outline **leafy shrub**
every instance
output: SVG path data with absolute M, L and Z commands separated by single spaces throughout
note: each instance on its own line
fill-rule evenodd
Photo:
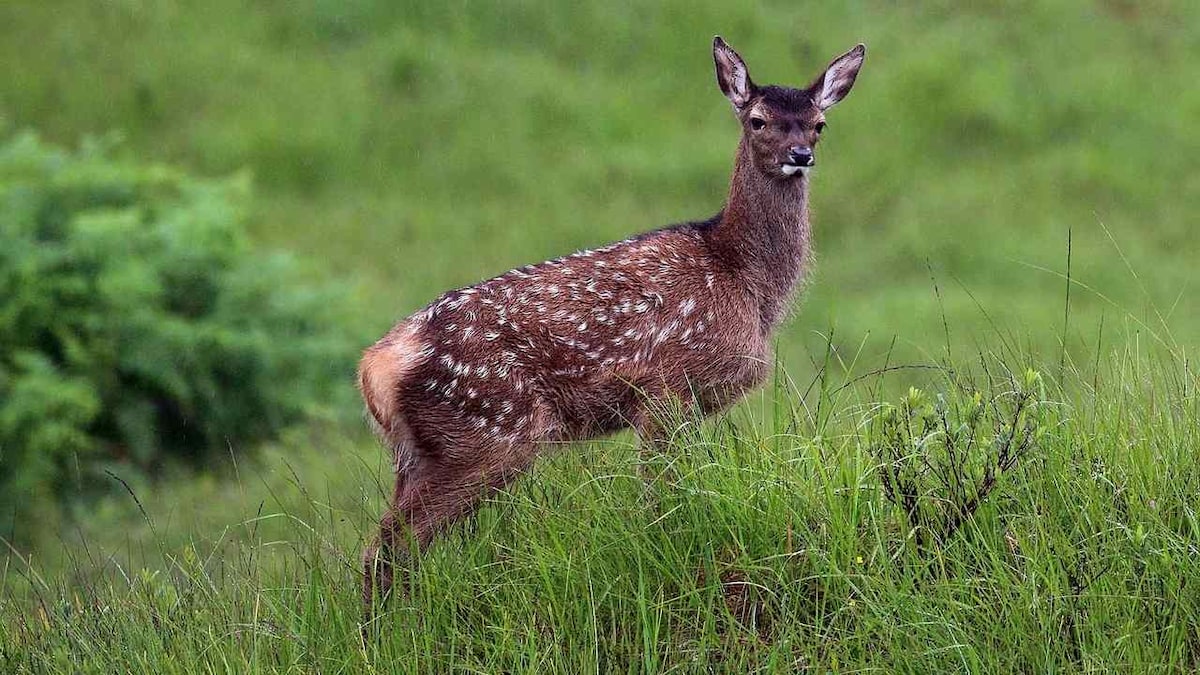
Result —
M 34 505 L 96 487 L 105 467 L 117 465 L 150 473 L 177 459 L 199 466 L 219 453 L 242 450 L 326 405 L 348 378 L 350 346 L 334 312 L 339 305 L 332 290 L 304 284 L 293 261 L 281 255 L 264 256 L 252 248 L 244 232 L 242 208 L 249 194 L 247 179 L 201 180 L 173 169 L 114 158 L 111 149 L 93 141 L 76 153 L 63 152 L 25 133 L 0 146 L 0 518 L 0 535 Z
M 884 497 L 902 513 L 919 550 L 924 554 L 933 546 L 944 546 L 986 501 L 1004 475 L 1035 449 L 1040 434 L 1044 432 L 1041 413 L 1046 404 L 1041 389 L 1041 374 L 1029 369 L 1019 378 L 1011 376 L 1003 387 L 994 387 L 991 395 L 959 389 L 939 396 L 933 402 L 923 390 L 912 388 L 897 406 L 885 406 L 875 418 L 875 440 L 871 446 Z

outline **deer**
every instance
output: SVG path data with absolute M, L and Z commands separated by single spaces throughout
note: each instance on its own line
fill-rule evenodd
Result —
M 789 311 L 789 303 L 810 262 L 809 182 L 827 111 L 848 94 L 866 57 L 863 43 L 834 59 L 806 88 L 754 84 L 741 56 L 718 35 L 711 44 L 718 87 L 731 104 L 742 130 L 727 195 L 720 211 L 708 220 L 673 225 L 538 264 L 524 266 L 476 284 L 447 292 L 397 324 L 363 353 L 357 373 L 367 419 L 391 454 L 395 481 L 390 504 L 380 521 L 378 537 L 363 551 L 363 602 L 369 622 L 374 600 L 390 596 L 396 566 L 424 550 L 447 527 L 474 512 L 482 502 L 525 472 L 544 448 L 596 438 L 632 427 L 644 448 L 661 443 L 666 432 L 657 411 L 670 400 L 710 417 L 726 409 L 767 379 L 772 363 L 772 336 Z

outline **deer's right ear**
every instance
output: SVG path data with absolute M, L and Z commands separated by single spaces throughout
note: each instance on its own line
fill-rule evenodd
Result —
M 718 84 L 722 92 L 730 101 L 737 112 L 741 111 L 751 99 L 755 88 L 750 78 L 745 64 L 741 57 L 719 36 L 715 36 L 713 42 L 713 55 L 716 68 L 716 75 Z

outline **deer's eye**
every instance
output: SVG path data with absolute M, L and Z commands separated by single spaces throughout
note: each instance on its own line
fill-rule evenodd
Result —
M 764 128 L 766 123 L 762 118 L 756 117 L 750 117 L 750 125 L 752 129 L 756 131 L 760 130 Z
M 822 133 L 826 126 L 826 124 L 823 120 L 815 125 L 815 130 L 818 134 Z

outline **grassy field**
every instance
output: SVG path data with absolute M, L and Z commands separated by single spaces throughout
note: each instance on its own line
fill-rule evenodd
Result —
M 618 441 L 573 448 L 541 463 L 537 476 L 495 500 L 472 523 L 435 546 L 412 575 L 410 589 L 377 617 L 377 638 L 360 645 L 355 548 L 376 493 L 377 456 L 358 444 L 318 437 L 305 440 L 337 452 L 347 469 L 336 476 L 309 456 L 276 455 L 218 487 L 186 487 L 141 501 L 147 517 L 116 549 L 75 548 L 75 559 L 53 578 L 35 578 L 26 611 L 11 611 L 0 645 L 0 665 L 31 672 L 562 672 L 1049 672 L 1055 671 L 1184 672 L 1200 666 L 1197 490 L 1200 486 L 1198 379 L 1181 364 L 1130 352 L 1069 374 L 1066 387 L 984 359 L 989 371 L 943 377 L 939 389 L 877 406 L 877 377 L 846 387 L 821 386 L 805 400 L 783 380 L 744 410 L 714 424 L 680 423 L 671 447 L 650 462 L 652 481 L 643 482 L 631 447 Z M 1031 440 L 975 512 L 965 508 L 1011 438 Z M 188 509 L 198 494 L 222 500 L 221 513 L 248 513 L 242 522 L 201 521 Z M 130 557 L 166 561 L 141 570 L 123 566 Z M 885 409 L 900 415 L 901 427 L 882 422 Z M 6 584 L 29 574 L 13 563 Z M 886 475 L 901 498 L 888 501 Z M 970 512 L 957 530 L 946 523 Z
M 525 3 L 518 6 L 396 2 L 69 2 L 0 4 L 0 135 L 28 128 L 69 146 L 88 134 L 120 133 L 128 153 L 216 176 L 248 169 L 256 187 L 252 228 L 259 245 L 307 255 L 313 277 L 349 282 L 365 341 L 440 292 L 524 264 L 717 211 L 724 196 L 737 129 L 714 82 L 708 41 L 719 32 L 744 55 L 756 81 L 804 84 L 834 55 L 863 40 L 870 51 L 854 93 L 831 113 L 813 189 L 817 263 L 798 314 L 780 333 L 778 381 L 718 423 L 685 424 L 644 485 L 629 436 L 561 451 L 435 549 L 382 621 L 379 643 L 358 644 L 357 552 L 379 512 L 388 478 L 384 455 L 357 425 L 314 422 L 248 458 L 105 499 L 45 527 L 51 544 L 0 559 L 0 671 L 301 672 L 657 672 L 1183 670 L 1200 668 L 1197 378 L 1190 360 L 1200 326 L 1195 290 L 1200 185 L 1199 13 L 1186 1 L 1031 2 L 970 8 L 951 3 Z M 889 435 L 879 413 L 917 385 L 966 416 L 973 385 L 1001 411 L 1037 367 L 1038 443 L 959 530 L 939 541 L 884 495 Z M 944 514 L 958 493 L 924 472 L 920 514 Z M 900 456 L 945 459 L 935 439 Z M 913 366 L 870 377 L 875 368 Z

